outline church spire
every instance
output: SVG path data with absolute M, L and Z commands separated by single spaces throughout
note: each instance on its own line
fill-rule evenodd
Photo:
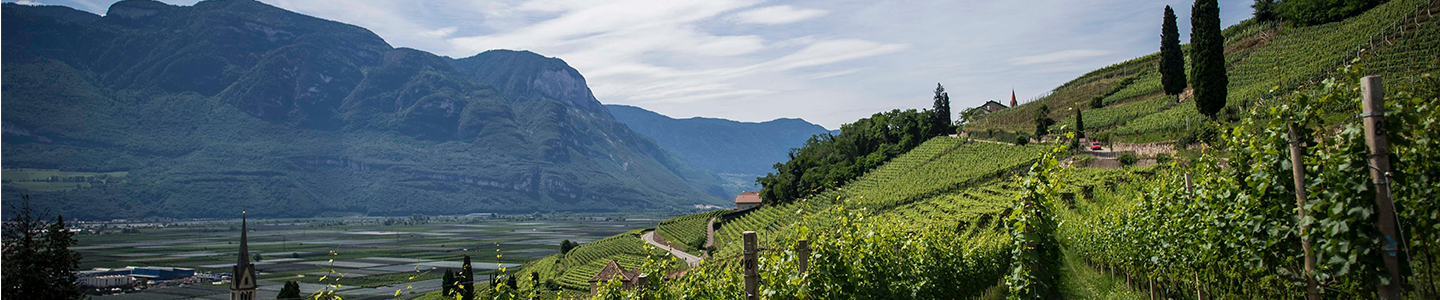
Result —
M 1012 87 L 1012 98 L 1010 102 L 1010 107 L 1014 107 L 1018 105 L 1017 100 L 1016 98 L 1014 89 Z
M 246 212 L 242 211 L 242 232 L 240 237 L 239 256 L 237 262 L 237 266 L 245 266 L 250 264 L 249 259 L 247 236 L 248 229 L 246 219 Z
M 254 264 L 250 262 L 248 248 L 248 226 L 245 212 L 242 210 L 242 232 L 240 238 L 240 242 L 237 263 L 232 270 L 231 283 L 231 300 L 257 300 L 256 296 L 257 282 L 255 277 L 257 273 Z

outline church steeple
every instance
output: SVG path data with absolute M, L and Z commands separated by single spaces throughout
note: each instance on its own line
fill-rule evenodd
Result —
M 249 262 L 248 241 L 247 242 L 248 228 L 245 214 L 242 210 L 242 232 L 240 238 L 240 245 L 238 254 L 237 263 L 232 269 L 231 300 L 256 300 L 256 291 L 258 287 L 256 280 L 256 271 L 253 263 Z
M 242 232 L 240 238 L 239 254 L 236 266 L 244 266 L 250 264 L 249 259 L 247 236 L 248 230 L 247 226 L 246 213 L 242 210 Z
M 1012 98 L 1010 102 L 1010 107 L 1014 107 L 1018 105 L 1017 100 L 1015 94 L 1015 92 L 1012 87 Z

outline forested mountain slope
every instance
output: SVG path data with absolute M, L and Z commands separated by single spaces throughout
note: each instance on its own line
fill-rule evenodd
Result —
M 637 107 L 622 105 L 605 105 L 616 119 L 634 130 L 654 139 L 666 149 L 676 152 L 695 165 L 728 179 L 727 186 L 732 194 L 736 194 L 741 190 L 759 190 L 759 186 L 754 183 L 756 178 L 775 171 L 772 165 L 785 161 L 791 149 L 801 147 L 812 135 L 828 133 L 827 129 L 800 119 L 778 119 L 758 123 L 699 117 L 676 119 Z
M 616 122 L 589 92 L 581 75 L 562 61 L 526 52 L 488 52 L 475 57 L 505 53 L 509 59 L 475 64 L 390 45 L 367 29 L 294 13 L 250 0 L 204 1 L 189 7 L 142 0 L 117 2 L 104 17 L 65 8 L 4 4 L 4 168 L 29 168 L 6 172 L 5 201 L 27 192 L 66 217 L 86 219 L 229 216 L 243 207 L 260 216 L 305 216 L 347 214 L 397 215 L 419 213 L 647 210 L 723 203 L 718 178 L 663 150 L 657 143 Z M 35 179 L 41 171 L 58 169 L 74 176 Z M 98 177 L 84 174 L 117 171 L 124 176 Z

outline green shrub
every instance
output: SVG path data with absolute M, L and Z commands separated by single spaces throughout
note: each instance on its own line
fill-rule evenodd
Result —
M 1124 166 L 1132 166 L 1136 164 L 1139 160 L 1138 156 L 1133 153 L 1125 153 L 1119 156 L 1118 161 Z
M 1156 154 L 1155 159 L 1157 164 L 1166 164 L 1172 161 L 1173 159 L 1171 155 L 1167 153 L 1158 153 L 1160 154 Z

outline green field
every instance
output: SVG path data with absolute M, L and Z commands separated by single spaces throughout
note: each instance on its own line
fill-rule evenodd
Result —
M 63 171 L 55 169 L 28 169 L 19 168 L 0 171 L 0 178 L 3 178 L 3 184 L 5 188 L 11 188 L 26 192 L 47 192 L 66 191 L 106 184 L 124 182 L 129 172 L 125 171 L 111 172 L 85 172 Z
M 619 240 L 615 234 L 653 226 L 658 220 L 643 217 L 619 221 L 606 221 L 604 217 L 571 216 L 532 220 L 528 218 L 494 219 L 459 217 L 432 217 L 424 223 L 385 225 L 386 218 L 302 219 L 250 219 L 249 251 L 262 257 L 257 263 L 264 295 L 288 281 L 306 283 L 302 288 L 308 293 L 323 288 L 326 283 L 344 285 L 342 294 L 358 297 L 374 293 L 378 289 L 407 289 L 419 295 L 438 287 L 438 278 L 448 269 L 458 270 L 463 256 L 471 255 L 478 282 L 501 267 L 514 274 L 520 265 L 541 263 L 559 251 L 558 243 L 565 239 L 584 243 L 577 256 L 595 254 L 605 246 L 590 246 L 594 240 Z M 78 234 L 79 245 L 72 247 L 82 254 L 81 269 L 143 266 L 186 267 L 201 273 L 228 273 L 235 262 L 239 232 L 239 220 L 173 221 L 161 222 L 83 223 L 78 226 L 96 234 Z M 166 293 L 185 291 L 184 287 L 153 289 L 123 297 L 141 296 L 151 292 Z

